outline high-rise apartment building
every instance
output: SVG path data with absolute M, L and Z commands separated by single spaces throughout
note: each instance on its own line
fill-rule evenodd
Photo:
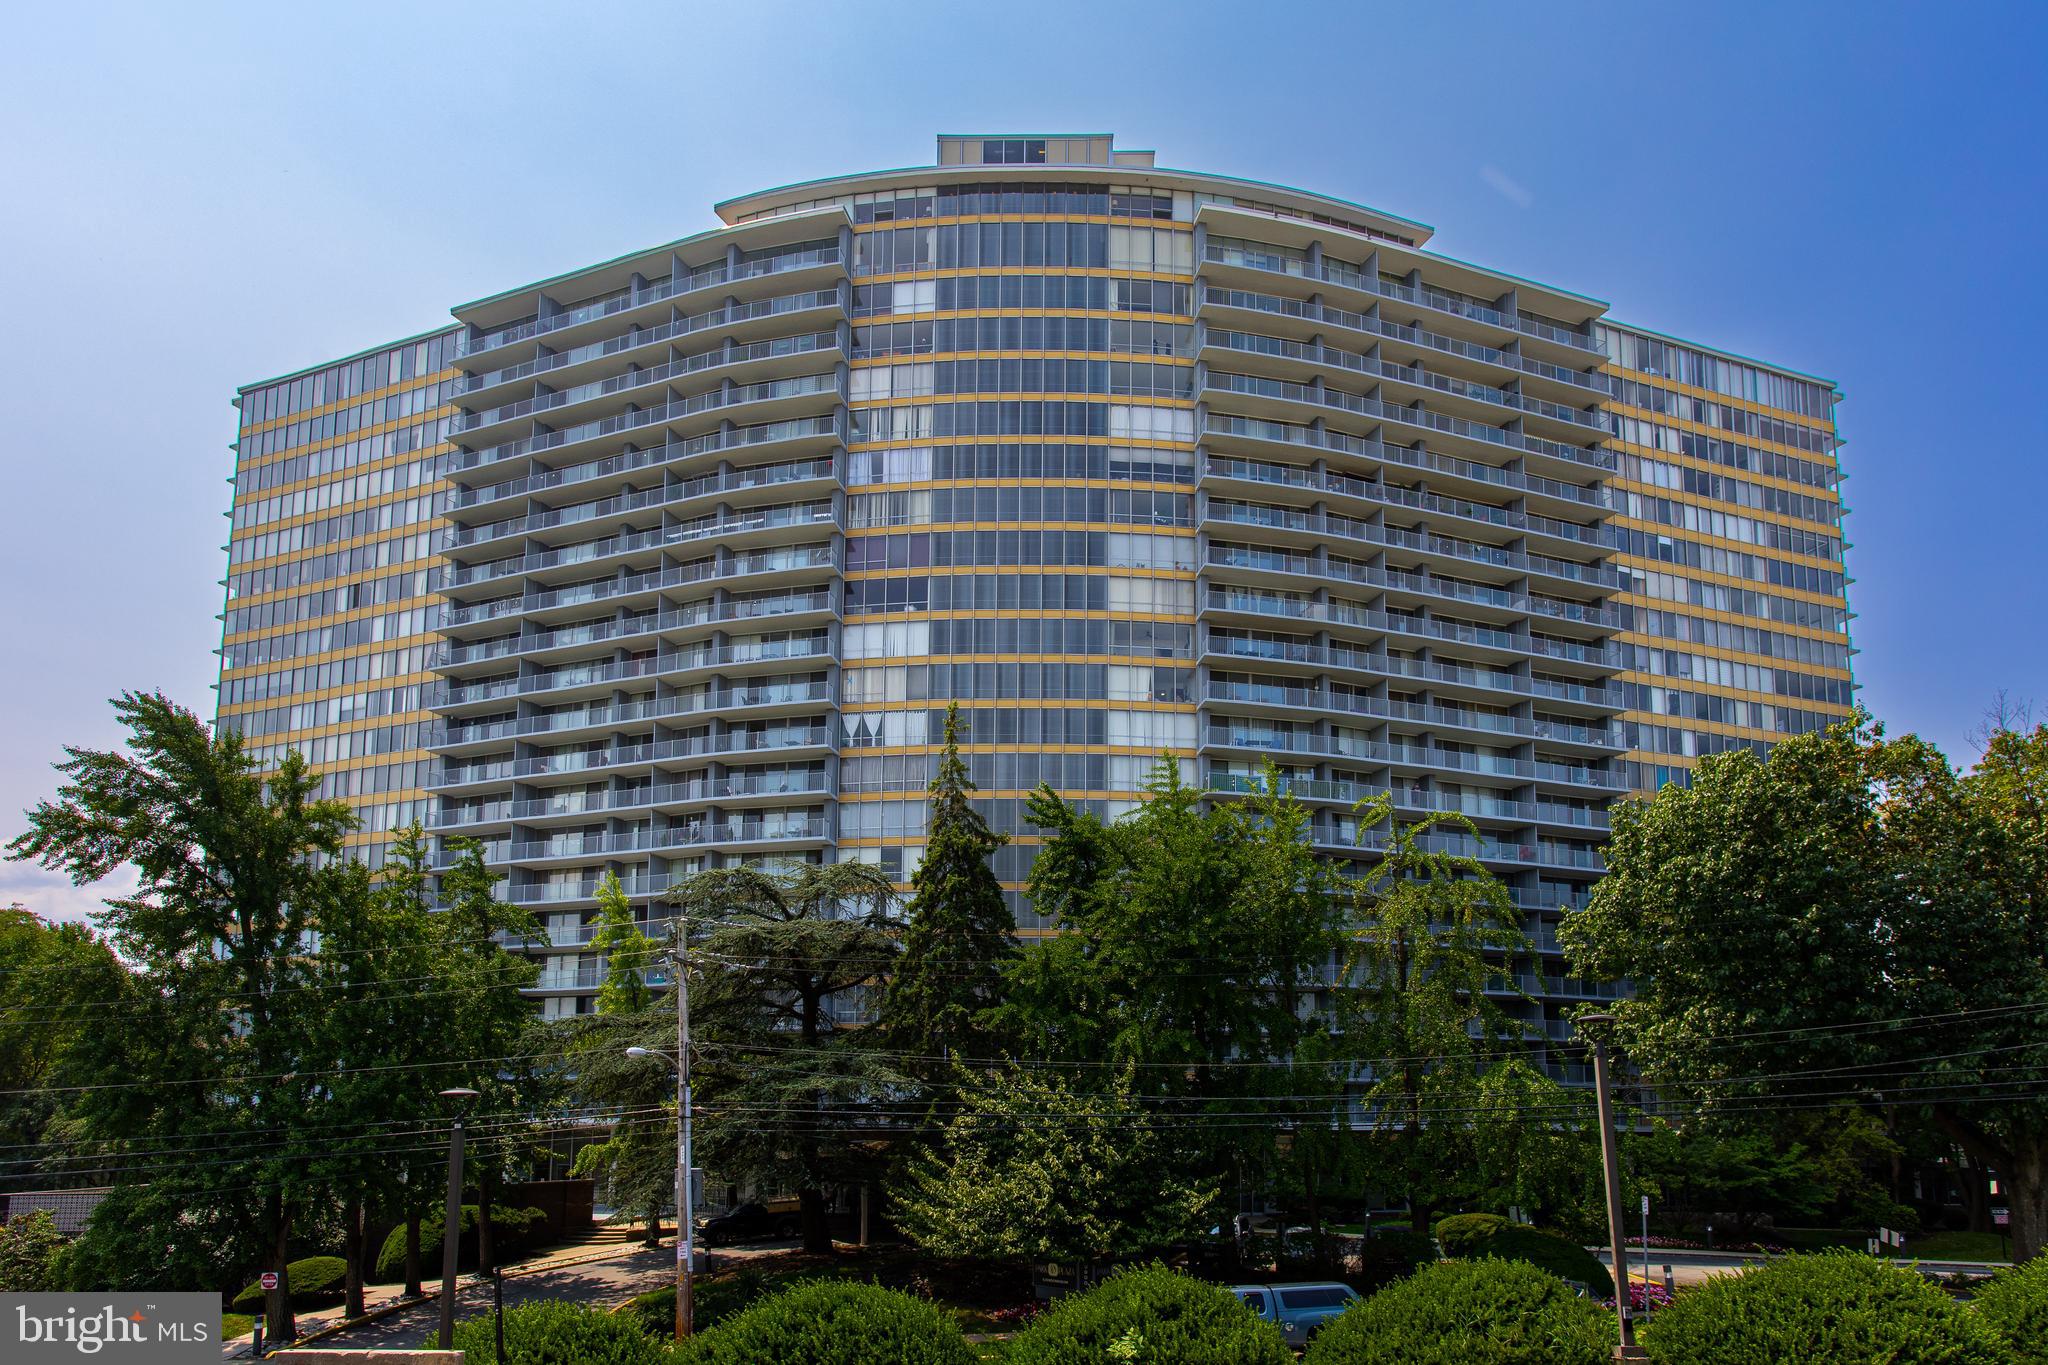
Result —
M 936 166 L 833 178 L 726 201 L 719 228 L 455 307 L 456 330 L 246 391 L 221 714 L 268 745 L 334 742 L 322 764 L 365 763 L 380 830 L 427 790 L 434 833 L 477 837 L 551 933 L 538 993 L 550 1015 L 588 1007 L 600 966 L 585 950 L 598 882 L 612 872 L 653 918 L 661 890 L 699 868 L 753 859 L 866 859 L 905 879 L 917 859 L 943 709 L 958 701 L 984 810 L 1017 839 L 997 856 L 1026 934 L 1047 930 L 1020 894 L 1035 842 L 1021 803 L 1042 782 L 1111 816 L 1133 804 L 1162 752 L 1220 800 L 1245 789 L 1269 759 L 1316 812 L 1317 841 L 1335 857 L 1373 856 L 1352 804 L 1390 792 L 1403 819 L 1461 810 L 1482 833 L 1444 835 L 1506 879 L 1540 948 L 1597 877 L 1611 800 L 1677 778 L 1696 755 L 1811 728 L 1847 713 L 1850 689 L 1831 385 L 1608 321 L 1603 302 L 1433 253 L 1427 226 L 1324 195 L 1158 165 L 1097 136 L 941 137 Z M 1548 1024 L 1587 992 L 1550 958 L 1531 987 Z
M 431 535 L 448 410 L 444 400 L 455 333 L 447 329 L 245 387 L 236 395 L 239 422 L 217 703 L 218 723 L 238 729 L 260 761 L 271 762 L 295 748 L 322 772 L 322 795 L 348 798 L 362 816 L 362 829 L 350 841 L 358 856 L 377 866 L 391 830 L 426 817 L 425 780 L 433 759 L 420 742 L 431 717 L 422 704 L 438 609 L 431 591 Z

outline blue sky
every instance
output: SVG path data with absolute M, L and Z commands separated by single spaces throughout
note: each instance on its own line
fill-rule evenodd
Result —
M 726 5 L 33 6 L 11 14 L 0 148 L 0 450 L 10 495 L 0 619 L 11 657 L 0 678 L 0 827 L 50 789 L 59 744 L 114 739 L 103 699 L 124 687 L 161 688 L 210 712 L 235 386 L 439 324 L 450 304 L 709 226 L 713 200 L 810 176 L 930 161 L 936 131 L 1107 130 L 1172 164 L 1311 187 L 1434 224 L 1439 250 L 1610 300 L 1616 317 L 1830 377 L 1842 385 L 1858 671 L 1870 709 L 1967 757 L 1967 734 L 1997 690 L 2048 702 L 2042 600 L 2045 410 L 2037 391 L 2048 306 L 2040 220 L 2048 178 L 2039 64 L 2048 12 L 2042 5 L 1234 4 L 831 5 L 752 2 Z M 90 904 L 34 870 L 0 865 L 0 898 L 60 912 Z

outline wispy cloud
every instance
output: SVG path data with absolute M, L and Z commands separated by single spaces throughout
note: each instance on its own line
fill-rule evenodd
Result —
M 0 865 L 0 908 L 16 902 L 49 920 L 60 922 L 88 921 L 102 908 L 104 897 L 132 894 L 138 882 L 133 866 L 125 866 L 103 881 L 86 887 L 75 887 L 59 873 L 38 867 L 22 865 Z
M 1480 168 L 1480 178 L 1490 187 L 1519 208 L 1526 209 L 1533 204 L 1535 196 L 1531 191 L 1499 168 L 1489 164 Z

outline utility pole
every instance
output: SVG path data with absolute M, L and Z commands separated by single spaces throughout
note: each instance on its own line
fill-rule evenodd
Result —
M 676 1054 L 669 1059 L 676 1068 L 679 1136 L 675 1182 L 675 1199 L 678 1223 L 676 1242 L 676 1303 L 674 1336 L 679 1342 L 694 1331 L 694 1221 L 691 1208 L 692 1130 L 689 1066 L 689 1023 L 686 922 L 677 916 L 670 956 L 674 973 L 677 1004 Z M 625 1049 L 629 1057 L 664 1056 L 657 1051 L 636 1046 Z
M 689 1038 L 689 1004 L 687 980 L 687 921 L 678 915 L 675 921 L 673 961 L 676 981 L 679 1135 L 677 1183 L 678 1237 L 677 1307 L 675 1333 L 677 1341 L 692 1334 L 694 1327 L 693 1276 L 694 1270 L 694 1220 L 690 1204 L 692 1160 L 692 1129 Z
M 478 1091 L 465 1088 L 452 1088 L 438 1093 L 440 1097 L 456 1104 L 456 1110 L 451 1130 L 448 1163 L 448 1183 L 444 1220 L 443 1269 L 440 1290 L 440 1351 L 453 1351 L 457 1270 L 459 1250 L 464 1129 L 461 1105 L 477 1097 Z
M 1619 1166 L 1604 1036 L 1615 1020 L 1610 1014 L 1580 1015 L 1576 1021 L 1579 1031 L 1587 1035 L 1591 1044 L 1606 1193 L 1610 1248 L 1616 1286 L 1619 1340 L 1611 1358 L 1618 1361 L 1647 1359 L 1647 1353 L 1635 1343 L 1628 1293 L 1629 1263 L 1625 1243 L 1625 1226 L 1621 1198 Z

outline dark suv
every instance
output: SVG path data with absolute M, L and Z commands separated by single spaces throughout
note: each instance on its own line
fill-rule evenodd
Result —
M 798 1236 L 799 1222 L 794 1212 L 774 1212 L 759 1203 L 748 1202 L 698 1219 L 696 1232 L 706 1246 L 726 1245 L 740 1242 L 773 1239 L 790 1239 Z

